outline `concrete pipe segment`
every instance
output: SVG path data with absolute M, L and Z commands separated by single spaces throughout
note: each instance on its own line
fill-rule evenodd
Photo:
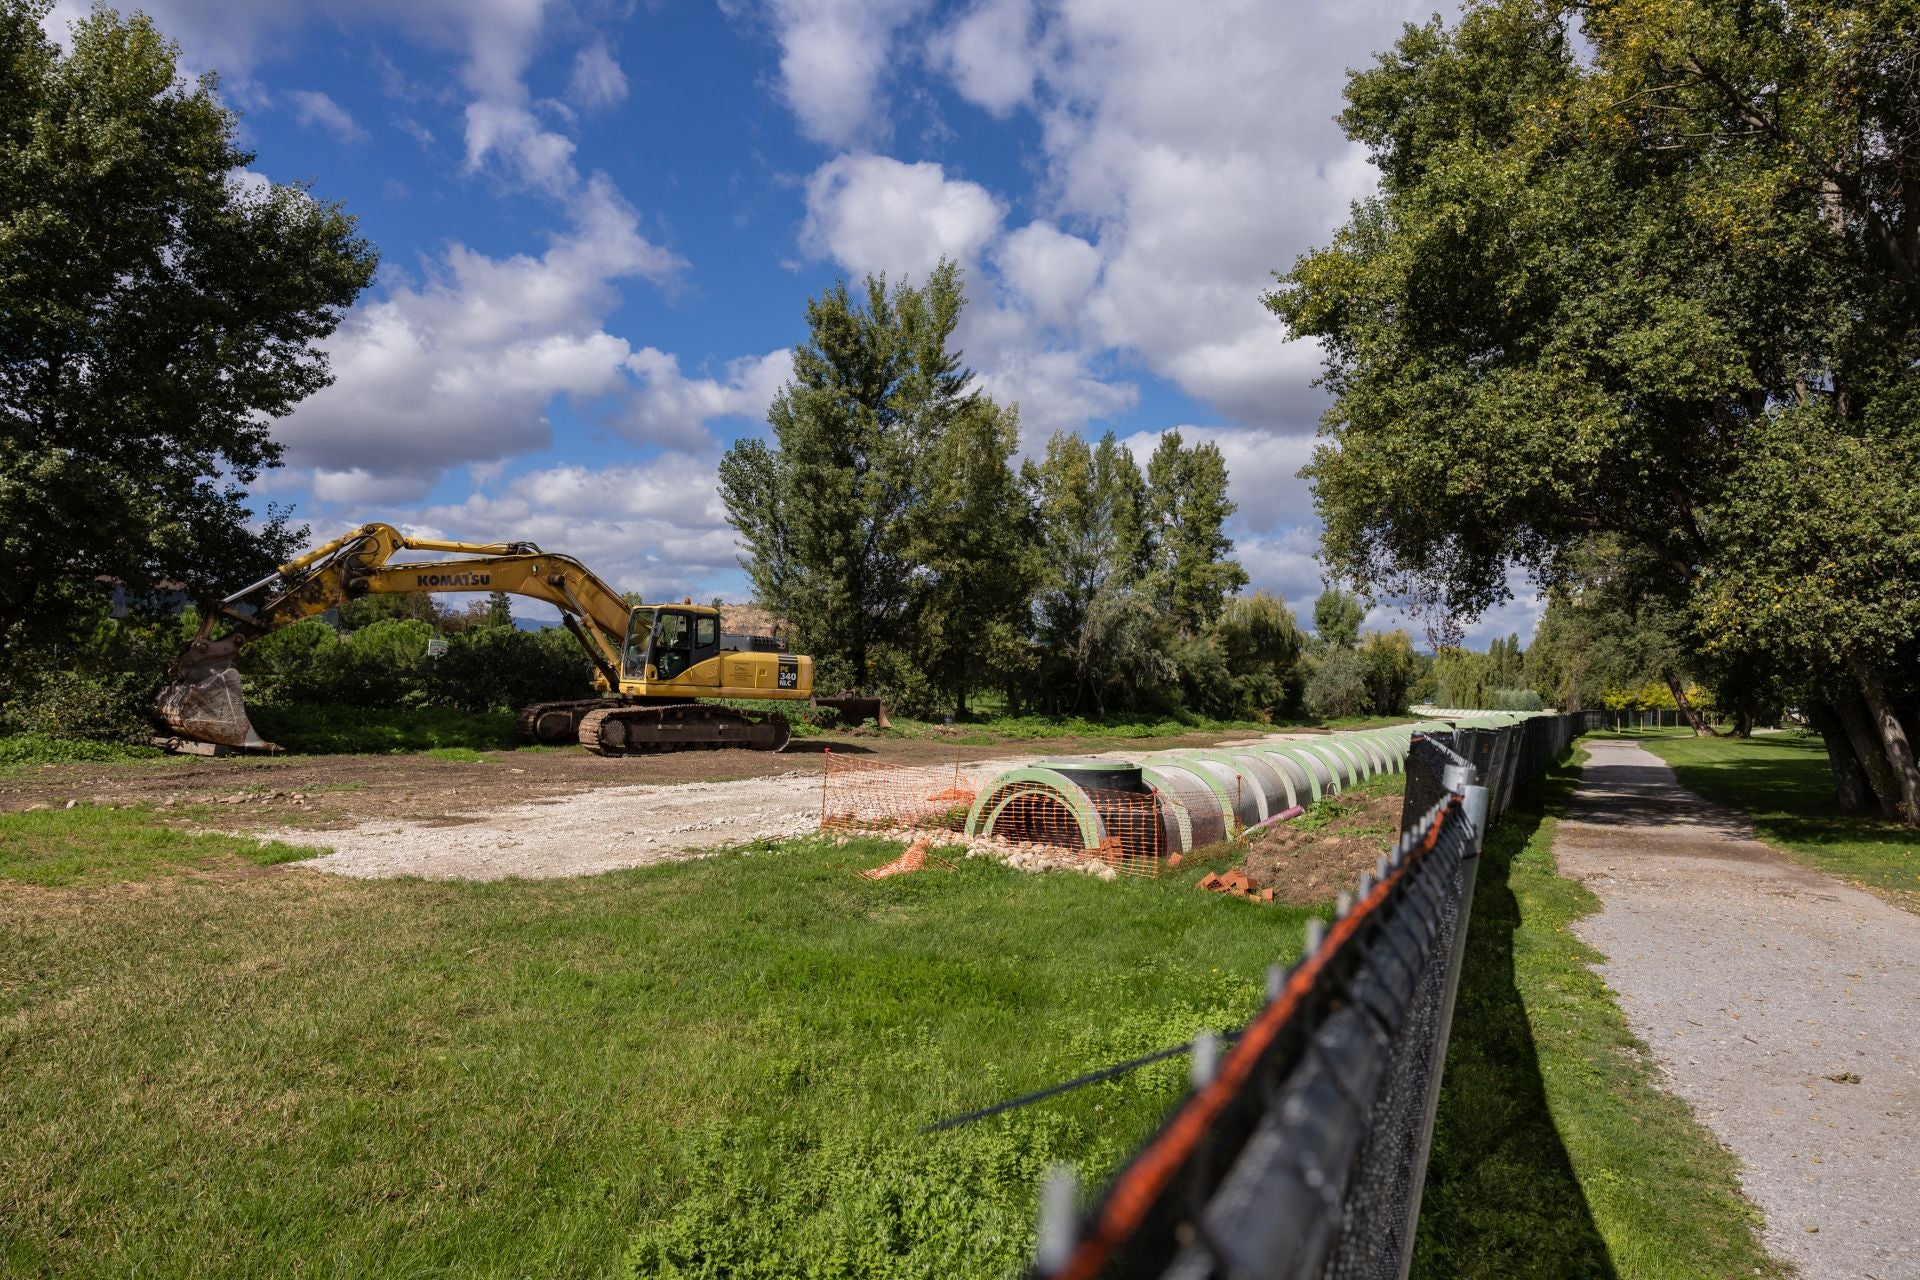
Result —
M 1224 842 L 1252 827 L 1374 778 L 1402 771 L 1412 736 L 1417 732 L 1451 730 L 1455 723 L 1439 721 L 1329 734 L 1272 737 L 1211 748 L 1152 752 L 1133 761 L 1054 759 L 1002 773 L 981 789 L 967 820 L 967 834 L 1088 849 L 1127 845 L 1127 852 L 1161 857 Z M 1142 805 L 1151 805 L 1154 818 L 1142 821 Z M 1474 717 L 1483 724 L 1496 717 Z

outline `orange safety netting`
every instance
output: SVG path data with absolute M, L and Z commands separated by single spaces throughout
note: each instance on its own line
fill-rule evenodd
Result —
M 922 831 L 963 832 L 975 794 L 956 761 L 952 766 L 921 767 L 866 761 L 827 751 L 823 756 L 821 829 L 839 832 L 880 832 L 909 834 Z

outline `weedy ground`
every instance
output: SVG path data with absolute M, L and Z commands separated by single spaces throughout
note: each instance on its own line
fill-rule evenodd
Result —
M 1187 1038 L 1198 1028 L 1240 1025 L 1258 1005 L 1266 965 L 1296 956 L 1306 913 L 1199 895 L 1184 883 L 1020 874 L 980 860 L 874 883 L 854 873 L 897 854 L 897 844 L 804 842 L 582 880 L 482 884 L 356 881 L 257 864 L 295 855 L 282 847 L 153 828 L 143 810 L 80 808 L 0 816 L 0 1203 L 0 1272 L 23 1275 L 841 1275 L 968 1276 L 1010 1273 L 1029 1254 L 1035 1184 L 1054 1160 L 1074 1164 L 1096 1183 L 1148 1134 L 1185 1085 L 1179 1060 L 950 1133 L 921 1135 L 929 1122 Z

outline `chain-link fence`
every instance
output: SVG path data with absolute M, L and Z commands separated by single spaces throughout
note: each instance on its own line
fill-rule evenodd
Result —
M 1332 928 L 1310 927 L 1305 955 L 1290 971 L 1275 970 L 1268 1004 L 1223 1053 L 1205 1036 L 1193 1044 L 1194 1090 L 1087 1213 L 1080 1212 L 1072 1182 L 1057 1178 L 1044 1193 L 1034 1275 L 1056 1280 L 1128 1277 L 1351 1280 L 1399 1280 L 1410 1261 L 1482 836 L 1521 785 L 1544 772 L 1580 732 L 1605 725 L 1607 713 L 1531 716 L 1504 727 L 1427 732 L 1415 737 L 1407 761 L 1406 817 L 1398 845 L 1342 902 Z

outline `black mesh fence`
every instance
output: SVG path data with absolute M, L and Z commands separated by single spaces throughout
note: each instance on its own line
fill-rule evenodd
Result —
M 1581 731 L 1605 726 L 1604 713 L 1535 716 L 1498 728 L 1469 727 L 1414 737 L 1409 759 L 1403 833 L 1393 853 L 1360 882 L 1330 929 L 1311 928 L 1302 960 L 1275 980 L 1268 1004 L 1215 1063 L 1209 1045 L 1195 1045 L 1195 1088 L 1157 1133 L 1116 1177 L 1090 1213 L 1050 1188 L 1033 1275 L 1056 1280 L 1125 1277 L 1350 1280 L 1399 1280 L 1409 1266 L 1483 828 L 1507 806 L 1516 787 L 1543 773 Z

